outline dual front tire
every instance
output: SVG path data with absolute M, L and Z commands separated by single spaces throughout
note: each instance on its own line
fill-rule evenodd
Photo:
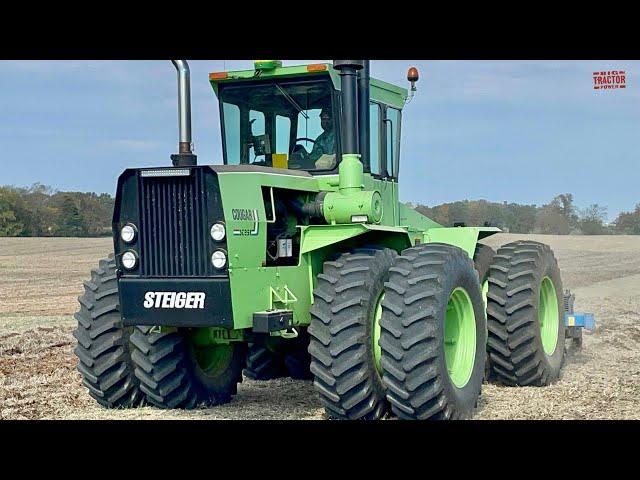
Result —
M 328 417 L 338 419 L 379 419 L 389 410 L 380 368 L 380 352 L 374 339 L 378 336 L 382 297 L 385 293 L 384 285 L 397 253 L 389 249 L 356 249 L 324 263 L 322 273 L 318 274 L 311 314 L 309 353 L 311 357 L 310 371 L 314 376 L 314 385 Z
M 211 406 L 229 402 L 237 392 L 237 384 L 242 381 L 242 369 L 245 363 L 246 347 L 241 343 L 230 343 L 226 345 L 215 345 L 207 347 L 196 347 L 186 331 L 178 330 L 163 332 L 154 331 L 151 327 L 136 327 L 131 339 L 134 348 L 132 359 L 135 366 L 135 374 L 140 383 L 140 388 L 150 403 L 156 407 L 169 409 L 178 408 L 191 409 L 201 405 Z
M 403 419 L 459 419 L 470 418 L 479 396 L 484 373 L 486 332 L 484 309 L 480 284 L 472 261 L 463 250 L 449 245 L 433 243 L 416 246 L 405 250 L 392 267 L 387 285 L 381 322 L 382 332 L 381 338 L 383 378 L 388 390 L 387 396 L 394 414 Z
M 99 267 L 92 271 L 91 280 L 84 283 L 85 293 L 79 297 L 80 308 L 75 317 L 78 323 L 74 333 L 77 343 L 74 351 L 78 359 L 77 368 L 90 395 L 102 406 L 108 408 L 128 408 L 140 406 L 148 403 L 161 408 L 194 408 L 200 405 L 212 405 L 228 402 L 236 392 L 237 385 L 242 379 L 242 371 L 246 358 L 246 345 L 239 343 L 206 347 L 197 347 L 186 330 L 155 331 L 150 327 L 124 327 L 121 320 L 115 260 L 112 255 L 99 262 Z
M 441 418 L 468 418 L 475 406 L 482 382 L 485 356 L 486 326 L 480 286 L 473 264 L 464 251 L 450 245 L 431 243 L 406 249 L 399 256 L 389 249 L 356 250 L 324 264 L 323 272 L 318 277 L 311 314 L 309 353 L 312 357 L 311 370 L 315 377 L 314 384 L 329 417 L 345 419 L 378 419 L 390 412 L 401 418 L 414 419 Z
M 73 334 L 77 341 L 74 351 L 78 359 L 77 369 L 81 375 L 83 384 L 88 390 L 89 394 L 97 403 L 106 408 L 127 408 L 141 406 L 144 401 L 144 395 L 140 389 L 140 383 L 134 372 L 134 368 L 131 358 L 133 349 L 130 340 L 134 327 L 123 327 L 120 312 L 115 260 L 113 255 L 99 261 L 98 268 L 91 270 L 91 280 L 84 282 L 84 293 L 79 297 L 80 309 L 74 316 L 77 321 L 77 327 Z

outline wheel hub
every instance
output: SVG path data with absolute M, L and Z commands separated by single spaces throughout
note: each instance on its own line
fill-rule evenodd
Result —
M 544 351 L 546 355 L 551 356 L 555 351 L 558 339 L 559 315 L 558 311 L 557 296 L 554 284 L 549 277 L 545 277 L 542 282 L 540 289 L 540 297 L 538 315 L 541 332 L 541 339 Z
M 233 356 L 233 347 L 230 345 L 213 345 L 215 346 L 199 347 L 195 349 L 195 358 L 198 366 L 206 376 L 216 377 L 226 369 Z
M 464 288 L 458 287 L 450 295 L 445 318 L 444 339 L 445 343 L 444 347 L 446 364 L 449 376 L 454 385 L 459 388 L 463 388 L 468 382 L 473 371 L 476 346 L 476 332 L 475 315 L 470 297 Z

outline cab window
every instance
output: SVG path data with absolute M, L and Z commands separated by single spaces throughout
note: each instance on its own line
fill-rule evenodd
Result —
M 316 171 L 334 170 L 337 165 L 337 145 L 339 136 L 335 135 L 337 123 L 333 114 L 334 103 L 331 83 L 325 80 L 291 82 L 279 81 L 257 84 L 251 83 L 221 86 L 220 93 L 225 165 L 247 164 Z
M 291 122 L 290 118 L 280 115 L 276 115 L 276 153 L 281 154 L 288 154 L 290 141 L 291 129 Z
M 381 144 L 380 131 L 381 108 L 379 104 L 371 103 L 370 106 L 370 162 L 369 160 L 370 168 L 370 172 L 377 175 L 380 174 L 381 151 L 380 144 Z
M 249 144 L 249 161 L 252 163 L 261 162 L 265 162 L 265 153 L 270 150 L 270 145 L 265 145 L 265 142 L 269 142 L 269 137 L 265 135 L 266 126 L 265 125 L 265 116 L 263 112 L 250 110 L 249 115 L 250 136 L 255 140 Z
M 401 113 L 397 108 L 387 107 L 386 112 L 386 149 L 387 167 L 392 177 L 397 178 L 399 171 L 400 130 Z

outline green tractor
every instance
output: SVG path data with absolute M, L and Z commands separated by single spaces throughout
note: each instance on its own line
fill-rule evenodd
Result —
M 547 385 L 558 378 L 563 361 L 565 336 L 563 288 L 557 263 L 549 246 L 529 241 L 512 242 L 495 252 L 478 241 L 500 230 L 493 227 L 442 226 L 398 201 L 402 109 L 415 90 L 417 69 L 409 69 L 410 90 L 369 77 L 369 60 L 336 60 L 332 63 L 283 67 L 280 61 L 256 61 L 254 70 L 210 73 L 210 83 L 219 100 L 224 164 L 199 166 L 191 146 L 189 71 L 186 61 L 173 61 L 178 74 L 180 142 L 171 167 L 128 169 L 119 177 L 113 223 L 114 255 L 101 261 L 81 295 L 76 329 L 78 368 L 91 397 L 108 409 L 150 404 L 162 408 L 191 408 L 228 402 L 245 376 L 259 381 L 284 376 L 312 380 L 329 418 L 377 419 L 390 415 L 405 419 L 459 419 L 472 417 L 486 375 L 509 385 Z

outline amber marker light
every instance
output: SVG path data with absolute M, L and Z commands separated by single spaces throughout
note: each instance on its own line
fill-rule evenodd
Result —
M 325 64 L 310 64 L 308 65 L 307 66 L 307 71 L 310 72 L 315 72 L 326 71 L 327 69 L 327 65 Z
M 212 80 L 222 80 L 228 78 L 228 73 L 226 72 L 214 72 L 209 74 L 209 79 Z

